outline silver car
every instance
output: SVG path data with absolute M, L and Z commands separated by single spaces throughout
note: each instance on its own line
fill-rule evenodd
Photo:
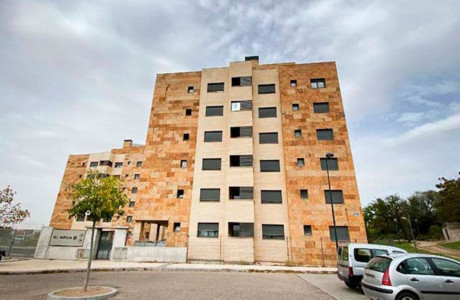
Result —
M 400 255 L 377 256 L 370 261 L 365 268 L 361 285 L 365 295 L 371 299 L 380 299 L 384 300 L 388 299 L 405 300 L 460 300 L 460 262 L 440 256 L 421 254 L 398 254 Z

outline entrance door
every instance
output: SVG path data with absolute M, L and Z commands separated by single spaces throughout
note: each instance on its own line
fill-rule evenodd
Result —
M 113 236 L 114 231 L 102 231 L 101 234 L 99 241 L 96 259 L 109 259 L 112 246 Z

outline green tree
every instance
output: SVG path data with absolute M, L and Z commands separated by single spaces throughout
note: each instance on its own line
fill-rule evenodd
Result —
M 460 222 L 460 177 L 456 179 L 447 179 L 443 177 L 439 179 L 440 183 L 435 186 L 439 189 L 439 196 L 435 204 L 437 211 L 438 217 L 441 222 Z
M 94 234 L 96 223 L 103 219 L 110 219 L 115 215 L 121 215 L 124 213 L 123 208 L 127 202 L 127 196 L 123 193 L 120 180 L 112 176 L 108 177 L 104 177 L 99 173 L 89 171 L 85 179 L 69 187 L 70 198 L 75 201 L 74 204 L 68 211 L 71 217 L 83 218 L 86 216 L 92 222 L 92 226 L 90 246 L 90 251 L 88 257 L 87 273 L 85 278 L 83 291 L 87 291 L 92 258 Z
M 21 209 L 21 203 L 13 204 L 15 194 L 16 194 L 10 186 L 8 186 L 0 191 L 0 228 L 9 227 L 9 226 L 23 221 L 30 216 L 29 210 Z
M 427 190 L 429 191 L 417 192 L 409 196 L 407 200 L 409 205 L 409 213 L 412 223 L 412 225 L 417 232 L 417 235 L 421 234 L 431 236 L 429 230 L 430 227 L 436 225 L 440 225 L 437 219 L 436 212 L 435 204 L 438 198 L 438 192 L 431 190 Z

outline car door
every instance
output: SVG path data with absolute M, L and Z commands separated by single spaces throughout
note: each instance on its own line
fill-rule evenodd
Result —
M 444 282 L 441 276 L 437 276 L 435 272 L 426 258 L 420 257 L 410 258 L 402 262 L 398 269 L 406 276 L 408 284 L 422 293 L 425 300 L 448 300 L 447 296 Z
M 342 246 L 341 248 L 338 265 L 338 272 L 341 278 L 347 278 L 349 274 L 348 275 L 349 259 L 349 246 Z
M 450 260 L 439 258 L 431 258 L 430 260 L 438 271 L 444 282 L 447 294 L 449 300 L 456 300 L 460 299 L 460 264 Z

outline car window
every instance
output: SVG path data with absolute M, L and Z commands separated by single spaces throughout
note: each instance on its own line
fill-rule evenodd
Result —
M 408 274 L 429 275 L 434 275 L 434 272 L 427 260 L 424 258 L 412 258 L 406 260 L 397 267 L 397 271 L 404 274 Z
M 387 255 L 389 254 L 387 250 L 379 249 L 372 249 L 372 256 L 374 257 L 380 255 Z
M 344 261 L 348 261 L 349 259 L 349 251 L 348 246 L 344 246 L 343 248 L 342 255 L 342 260 Z
M 445 276 L 460 277 L 460 264 L 459 264 L 445 259 L 433 258 L 431 259 L 436 266 L 442 274 L 443 275 Z
M 354 250 L 354 256 L 356 261 L 361 262 L 369 262 L 372 257 L 372 254 L 370 249 L 357 248 L 355 249 Z
M 392 259 L 387 257 L 375 257 L 367 264 L 365 268 L 368 269 L 379 272 L 383 273 L 391 263 Z
M 394 250 L 393 253 L 396 254 L 404 254 L 405 252 Z

